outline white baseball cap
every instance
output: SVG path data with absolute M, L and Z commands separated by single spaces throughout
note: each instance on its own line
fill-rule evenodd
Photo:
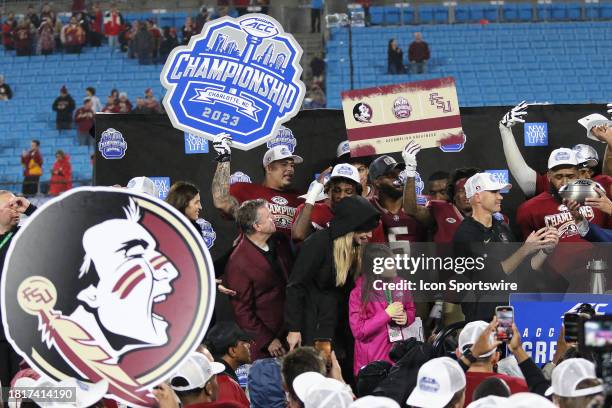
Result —
M 510 408 L 510 405 L 508 405 L 508 398 L 497 396 L 490 396 L 484 397 L 477 400 L 471 402 L 466 408 Z
M 292 158 L 297 165 L 303 162 L 303 158 L 299 156 L 293 154 L 286 145 L 278 145 L 271 148 L 264 154 L 263 159 L 263 165 L 264 167 L 268 165 L 274 161 L 283 160 L 283 159 Z
M 353 400 L 353 396 L 349 386 L 337 380 L 325 377 L 317 372 L 306 372 L 297 376 L 293 382 L 293 386 L 295 393 L 304 404 L 305 408 L 323 408 L 327 407 L 342 408 L 349 408 Z
M 351 180 L 360 185 L 360 178 L 358 169 L 354 166 L 350 164 L 346 163 L 341 163 L 334 166 L 331 173 L 330 180 L 334 178 L 346 178 Z
M 336 157 L 338 158 L 346 154 L 350 154 L 350 152 L 349 141 L 343 141 L 338 145 L 336 153 Z
M 596 150 L 592 146 L 584 144 L 577 144 L 571 149 L 575 151 L 577 162 L 579 165 L 589 167 L 589 168 L 594 167 L 598 164 L 599 160 L 598 154 Z
M 215 362 L 211 362 L 202 354 L 194 351 L 172 376 L 170 380 L 171 387 L 176 391 L 187 391 L 204 387 L 207 382 L 215 375 L 224 371 L 225 367 L 223 364 Z M 188 385 L 175 385 L 175 380 L 179 379 L 183 379 Z
M 521 393 L 514 394 L 507 398 L 508 408 L 535 408 L 533 407 L 542 408 L 558 408 L 551 401 L 537 394 L 525 392 Z
M 299 198 L 306 199 L 307 196 L 310 191 L 319 183 L 318 180 L 313 180 L 310 184 L 307 193 L 299 196 Z M 317 196 L 315 200 L 315 202 L 323 201 L 324 200 L 328 197 L 322 189 L 319 194 Z
M 37 397 L 33 396 L 30 398 L 38 405 L 43 408 L 64 408 L 69 407 L 82 408 L 86 408 L 95 404 L 102 399 L 108 391 L 109 384 L 107 380 L 102 380 L 96 383 L 87 383 L 74 378 L 68 378 L 59 382 L 55 382 L 41 376 L 38 380 L 27 377 L 22 377 L 15 382 L 14 387 L 43 388 L 74 389 L 74 401 L 70 402 L 61 402 L 57 401 L 53 402 L 44 399 L 44 395 L 41 396 L 42 400 L 39 401 Z M 9 405 L 16 406 L 20 406 L 19 402 L 13 401 L 9 401 Z
M 441 357 L 430 360 L 419 369 L 417 381 L 417 385 L 410 395 L 407 401 L 407 405 L 423 408 L 444 408 L 457 392 L 465 388 L 466 384 L 466 380 L 464 372 L 456 361 L 448 357 Z
M 395 401 L 387 397 L 375 396 L 370 395 L 358 399 L 353 402 L 350 406 L 350 408 L 400 408 L 400 405 Z
M 545 395 L 548 396 L 554 394 L 561 397 L 580 397 L 600 393 L 604 391 L 603 385 L 599 385 L 583 389 L 576 389 L 577 385 L 582 381 L 586 379 L 598 379 L 595 370 L 595 365 L 591 362 L 582 358 L 571 358 L 564 361 L 554 368 L 551 381 L 552 385 L 546 390 Z
M 575 151 L 571 149 L 567 148 L 559 148 L 552 151 L 549 157 L 548 162 L 548 169 L 550 170 L 558 166 L 565 165 L 574 166 L 578 166 L 578 162 L 577 160 Z
M 130 179 L 127 185 L 127 188 L 134 191 L 144 193 L 156 197 L 158 196 L 158 192 L 154 182 L 150 178 L 146 177 L 135 177 Z
M 605 143 L 597 138 L 591 134 L 591 128 L 602 125 L 612 126 L 612 121 L 600 114 L 592 114 L 579 119 L 578 122 L 579 124 L 586 128 L 587 132 L 586 136 L 590 139 L 599 141 Z
M 504 189 L 508 189 L 513 188 L 511 184 L 502 182 L 496 177 L 492 174 L 488 173 L 477 173 L 472 176 L 466 181 L 465 186 L 466 197 L 469 199 L 477 193 L 484 191 L 496 191 Z
M 477 340 L 484 330 L 488 328 L 489 324 L 484 321 L 480 320 L 481 321 L 473 321 L 466 324 L 462 330 L 460 334 L 458 339 L 460 352 L 463 353 L 467 347 L 471 347 Z M 496 351 L 495 349 L 487 353 L 481 355 L 476 357 L 484 358 L 491 356 Z M 491 331 L 490 338 L 492 344 L 495 339 L 494 333 Z

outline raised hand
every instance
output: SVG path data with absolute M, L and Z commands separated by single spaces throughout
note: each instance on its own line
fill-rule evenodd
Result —
M 513 127 L 516 123 L 524 123 L 525 121 L 524 116 L 527 115 L 526 110 L 528 106 L 526 102 L 527 101 L 523 101 L 508 112 L 504 116 L 501 121 L 501 124 L 509 128 Z
M 406 173 L 407 177 L 411 177 L 411 178 L 415 177 L 416 173 L 417 165 L 417 161 L 416 156 L 421 149 L 421 145 L 417 143 L 412 139 L 405 147 L 402 153 L 402 157 L 406 166 Z
M 231 136 L 227 133 L 220 133 L 214 137 L 213 142 L 213 147 L 217 155 L 214 159 L 218 162 L 226 162 L 231 160 L 231 145 L 232 141 Z

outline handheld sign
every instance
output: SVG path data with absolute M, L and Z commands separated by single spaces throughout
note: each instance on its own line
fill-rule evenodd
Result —
M 282 26 L 274 19 L 264 14 L 248 14 L 237 19 L 226 17 L 214 20 L 205 25 L 201 34 L 192 37 L 188 45 L 175 48 L 169 56 L 161 74 L 161 82 L 168 91 L 163 103 L 174 127 L 211 140 L 215 135 L 225 132 L 231 134 L 233 147 L 244 150 L 248 150 L 264 143 L 274 136 L 281 125 L 297 114 L 304 98 L 305 87 L 300 79 L 302 69 L 299 63 L 303 51 L 292 35 L 284 32 Z
M 108 381 L 108 396 L 130 406 L 147 407 L 155 403 L 150 390 L 171 375 L 199 345 L 212 316 L 215 299 L 214 271 L 211 258 L 199 232 L 173 207 L 151 196 L 124 189 L 82 187 L 72 190 L 44 204 L 17 233 L 8 251 L 1 282 L 2 320 L 7 338 L 15 350 L 38 372 L 56 381 L 72 377 L 90 383 Z
M 446 151 L 460 151 L 465 143 L 465 136 L 462 129 L 459 107 L 454 78 L 437 79 L 342 92 L 342 103 L 348 138 L 352 157 L 400 152 L 410 140 L 415 140 L 424 148 L 439 147 Z

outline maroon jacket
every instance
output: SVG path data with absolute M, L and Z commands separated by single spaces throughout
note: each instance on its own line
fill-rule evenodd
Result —
M 430 51 L 428 45 L 425 41 L 417 42 L 415 41 L 410 44 L 409 49 L 409 61 L 415 61 L 420 63 L 425 60 L 430 60 Z
M 284 318 L 285 290 L 289 272 L 292 267 L 292 259 L 288 240 L 281 234 L 277 233 L 271 237 L 269 241 L 275 248 L 277 262 L 280 267 L 278 271 L 274 269 L 260 250 L 246 236 L 242 237 L 232 253 L 226 265 L 224 277 L 226 286 L 236 291 L 237 295 L 230 298 L 236 321 L 239 327 L 254 336 L 254 346 L 251 350 L 253 360 L 270 357 L 266 347 L 276 338 L 282 341 L 285 334 Z

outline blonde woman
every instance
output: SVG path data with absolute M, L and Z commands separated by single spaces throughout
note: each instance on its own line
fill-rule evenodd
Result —
M 361 246 L 367 243 L 378 224 L 380 216 L 376 209 L 362 196 L 351 196 L 343 199 L 334 208 L 335 215 L 328 229 L 316 232 L 304 241 L 289 279 L 287 288 L 286 323 L 289 333 L 286 339 L 291 350 L 299 345 L 312 346 L 315 339 L 331 339 L 337 357 L 341 363 L 346 362 L 348 369 L 352 361 L 352 337 L 348 322 L 348 299 L 356 277 L 355 271 L 359 270 Z

